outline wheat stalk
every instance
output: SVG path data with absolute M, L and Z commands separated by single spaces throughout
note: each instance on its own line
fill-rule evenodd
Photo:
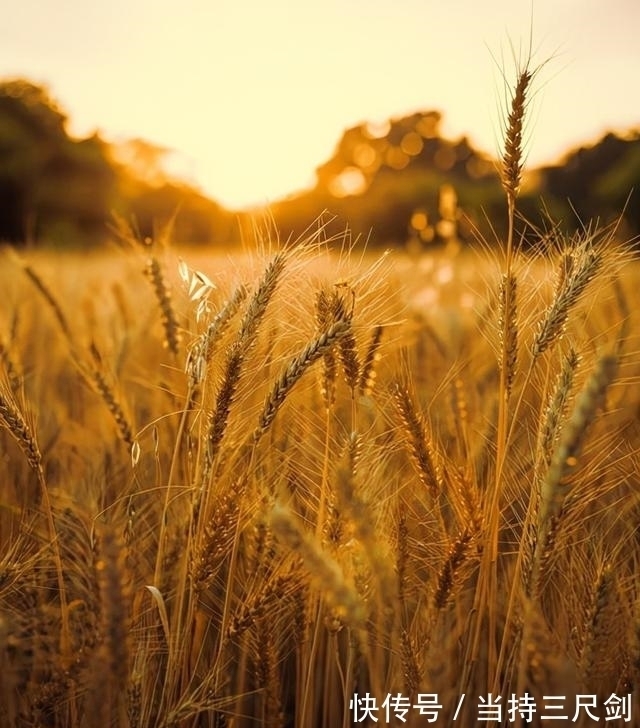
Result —
M 516 298 L 517 286 L 516 277 L 512 274 L 508 276 L 504 274 L 501 279 L 499 293 L 499 329 L 501 342 L 499 366 L 504 375 L 507 397 L 510 396 L 514 379 L 518 353 L 518 331 Z

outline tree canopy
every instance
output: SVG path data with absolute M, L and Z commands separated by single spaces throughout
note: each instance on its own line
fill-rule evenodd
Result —
M 177 212 L 175 234 L 179 242 L 227 244 L 238 237 L 237 218 L 243 215 L 231 213 L 189 185 L 171 179 L 163 170 L 163 158 L 171 151 L 137 138 L 114 147 L 96 134 L 83 139 L 72 138 L 67 131 L 67 116 L 44 87 L 24 79 L 0 80 L 0 239 L 18 245 L 32 243 L 90 247 L 108 238 L 114 214 L 133 221 L 142 236 L 152 236 L 155 229 Z M 285 234 L 301 232 L 325 210 L 337 216 L 335 228 L 343 231 L 345 225 L 381 244 L 404 244 L 408 239 L 423 245 L 446 240 L 473 241 L 480 233 L 490 242 L 506 223 L 504 202 L 495 160 L 475 148 L 467 138 L 448 140 L 440 135 L 441 112 L 429 109 L 376 125 L 362 123 L 345 131 L 330 158 L 318 166 L 315 188 L 272 205 L 276 226 Z M 548 222 L 540 219 L 540 198 L 556 222 L 572 229 L 595 217 L 605 224 L 623 213 L 622 232 L 629 237 L 640 235 L 640 206 L 637 187 L 640 180 L 640 131 L 622 138 L 609 133 L 597 144 L 574 151 L 559 165 L 536 170 L 533 179 L 520 196 L 520 210 L 536 226 Z
M 61 246 L 92 246 L 105 240 L 110 235 L 110 224 L 114 214 L 132 218 L 143 235 L 151 235 L 155 227 L 179 209 L 178 232 L 186 242 L 208 242 L 217 238 L 225 240 L 232 236 L 233 220 L 232 216 L 196 190 L 158 174 L 163 150 L 141 140 L 131 140 L 127 149 L 136 159 L 120 159 L 117 150 L 96 134 L 84 139 L 73 139 L 66 130 L 67 117 L 43 87 L 22 79 L 0 82 L 0 239 L 16 244 L 45 243 Z

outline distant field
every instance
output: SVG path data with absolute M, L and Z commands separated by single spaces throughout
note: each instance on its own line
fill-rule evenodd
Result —
M 552 252 L 514 259 L 513 280 L 500 283 L 503 263 L 488 253 L 422 256 L 331 253 L 311 239 L 292 249 L 264 241 L 258 253 L 228 257 L 138 247 L 96 258 L 2 254 L 0 328 L 0 722 L 4 726 L 345 726 L 375 714 L 380 724 L 419 725 L 436 715 L 435 725 L 473 724 L 485 701 L 501 696 L 502 721 L 537 700 L 537 721 L 544 713 L 546 696 L 563 695 L 571 719 L 577 694 L 592 695 L 599 716 L 614 704 L 637 715 L 640 668 L 640 543 L 636 535 L 640 514 L 640 268 L 601 234 L 560 242 Z M 592 725 L 584 709 L 575 724 Z

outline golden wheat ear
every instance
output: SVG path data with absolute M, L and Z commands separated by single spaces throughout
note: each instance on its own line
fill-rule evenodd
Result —
M 40 481 L 44 481 L 44 475 L 42 465 L 42 456 L 39 446 L 32 429 L 17 404 L 11 392 L 0 385 L 0 422 L 17 443 L 25 456 L 29 465 Z
M 526 65 L 519 73 L 512 97 L 507 121 L 501 174 L 503 187 L 509 201 L 515 201 L 520 188 L 523 165 L 523 127 L 525 114 L 531 82 L 535 73 Z
M 259 424 L 254 433 L 254 440 L 257 442 L 270 426 L 276 415 L 291 389 L 313 363 L 322 357 L 335 345 L 350 334 L 350 321 L 338 321 L 325 332 L 308 344 L 299 355 L 294 358 L 280 376 L 265 401 L 263 409 L 259 419 Z
M 179 350 L 181 339 L 180 329 L 177 318 L 177 315 L 173 306 L 171 292 L 162 268 L 162 265 L 157 257 L 151 256 L 147 262 L 145 269 L 145 273 L 151 281 L 152 287 L 161 312 L 161 319 L 165 335 L 164 343 L 171 353 L 175 355 L 179 354 Z
M 297 519 L 286 507 L 277 504 L 270 513 L 269 523 L 276 537 L 295 554 L 300 556 L 316 587 L 330 606 L 338 611 L 345 622 L 355 627 L 362 627 L 365 619 L 365 606 L 353 585 L 346 577 L 343 569 L 340 564 L 321 548 L 317 540 L 303 530 Z

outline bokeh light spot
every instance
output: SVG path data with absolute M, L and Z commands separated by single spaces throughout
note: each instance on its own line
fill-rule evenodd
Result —
M 414 230 L 419 231 L 423 230 L 427 227 L 428 223 L 428 217 L 425 212 L 420 210 L 416 210 L 413 214 L 410 222 L 411 226 Z
M 377 158 L 377 154 L 375 150 L 371 145 L 364 143 L 356 145 L 353 154 L 353 159 L 356 165 L 362 169 L 368 170 L 376 166 Z
M 417 156 L 422 150 L 424 145 L 422 137 L 416 132 L 408 132 L 402 139 L 400 145 L 401 150 L 406 154 L 410 156 Z
M 495 171 L 494 163 L 476 156 L 469 158 L 465 165 L 466 170 L 470 177 L 474 179 L 480 178 Z
M 416 131 L 424 138 L 436 138 L 438 135 L 438 128 L 440 120 L 440 114 L 433 112 L 422 117 L 416 124 Z
M 388 119 L 384 121 L 376 122 L 370 121 L 366 123 L 363 130 L 363 134 L 370 139 L 379 139 L 385 137 L 389 132 L 391 128 L 391 123 Z
M 356 167 L 348 167 L 330 181 L 329 187 L 330 191 L 333 196 L 341 198 L 349 196 L 362 194 L 366 190 L 367 184 L 366 178 L 360 169 Z
M 385 160 L 387 165 L 392 168 L 398 170 L 404 169 L 408 164 L 411 158 L 399 147 L 392 146 L 387 150 Z
M 434 162 L 439 169 L 443 171 L 449 171 L 455 163 L 456 157 L 454 150 L 446 146 L 442 146 L 436 153 L 434 157 Z

